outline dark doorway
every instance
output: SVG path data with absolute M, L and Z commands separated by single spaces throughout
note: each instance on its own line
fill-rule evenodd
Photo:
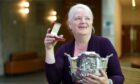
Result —
M 140 25 L 123 25 L 122 28 L 122 52 L 123 56 L 125 54 L 137 54 L 135 53 L 139 54 L 140 52 L 140 36 L 139 38 L 140 34 Z

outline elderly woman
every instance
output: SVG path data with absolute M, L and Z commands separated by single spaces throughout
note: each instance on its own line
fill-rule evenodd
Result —
M 111 43 L 108 39 L 98 36 L 93 35 L 93 18 L 94 18 L 91 10 L 89 7 L 83 4 L 77 4 L 73 6 L 72 6 L 68 14 L 68 23 L 69 29 L 73 35 L 74 37 L 75 38 L 71 41 L 64 44 L 59 48 L 58 49 L 54 55 L 54 48 L 59 39 L 64 39 L 63 36 L 63 35 L 56 36 L 49 33 L 49 28 L 44 41 L 45 45 L 46 52 L 45 65 L 45 73 L 49 84 L 79 84 L 78 81 L 73 81 L 72 79 L 70 67 L 69 68 L 70 64 L 64 53 L 67 53 L 71 55 L 72 56 L 78 56 L 79 53 L 86 51 L 94 51 L 98 53 L 101 57 L 105 57 L 110 54 L 113 53 L 113 56 L 109 59 L 107 71 L 100 70 L 100 74 L 102 74 L 99 76 L 92 74 L 86 77 L 83 77 L 82 82 L 82 84 L 123 84 L 124 78 L 123 74 L 122 74 L 118 58 L 117 54 Z

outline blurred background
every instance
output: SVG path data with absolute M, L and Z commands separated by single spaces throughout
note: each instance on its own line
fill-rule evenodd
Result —
M 45 54 L 44 43 L 44 39 L 46 32 L 47 28 L 51 27 L 53 22 L 58 22 L 62 23 L 62 25 L 59 34 L 63 34 L 67 41 L 73 38 L 67 29 L 67 23 L 66 25 L 67 17 L 67 13 L 70 7 L 75 4 L 79 3 L 83 3 L 87 5 L 92 9 L 94 16 L 94 21 L 95 35 L 103 36 L 108 38 L 114 46 L 118 54 L 122 68 L 126 78 L 133 75 L 140 78 L 140 74 L 136 74 L 140 71 L 140 42 L 140 15 L 139 17 L 140 11 L 140 0 L 0 0 L 0 84 L 47 84 L 46 77 L 45 79 L 43 68 L 44 70 L 44 60 Z M 127 78 L 132 79 L 137 82 L 132 84 L 140 83 L 137 79 Z M 131 84 L 132 80 L 124 82 L 127 84 Z M 60 42 L 57 46 L 62 44 L 65 42 Z M 131 72 L 133 72 L 138 72 L 135 74 Z M 130 74 L 128 77 L 128 73 Z

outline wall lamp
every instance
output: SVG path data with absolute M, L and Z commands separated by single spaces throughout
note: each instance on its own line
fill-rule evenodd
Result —
M 49 16 L 47 17 L 47 21 L 48 20 L 53 23 L 54 22 L 57 20 L 57 12 L 54 10 L 53 10 L 49 12 Z
M 19 13 L 23 16 L 27 15 L 27 13 L 28 15 L 30 10 L 29 9 L 30 3 L 27 1 L 21 1 L 19 4 L 20 9 L 19 7 Z

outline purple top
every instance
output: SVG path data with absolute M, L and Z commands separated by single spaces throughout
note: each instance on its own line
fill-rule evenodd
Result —
M 45 72 L 47 79 L 47 80 L 49 83 L 50 84 L 61 84 L 59 83 L 66 84 L 74 84 L 72 80 L 70 69 L 70 64 L 68 60 L 67 56 L 64 55 L 64 53 L 67 53 L 71 55 L 72 57 L 74 54 L 74 49 L 75 43 L 74 41 L 74 40 L 67 43 L 62 45 L 57 51 L 55 55 L 56 63 L 54 64 L 47 64 L 46 62 L 45 67 Z M 108 78 L 112 79 L 113 80 L 113 84 L 123 84 L 124 80 L 124 77 L 121 71 L 119 60 L 116 52 L 114 48 L 109 40 L 103 37 L 98 36 L 94 36 L 92 35 L 90 40 L 88 44 L 88 48 L 87 51 L 95 51 L 97 53 L 102 57 L 104 57 L 111 54 L 112 52 L 113 54 L 113 56 L 109 58 L 107 72 Z

